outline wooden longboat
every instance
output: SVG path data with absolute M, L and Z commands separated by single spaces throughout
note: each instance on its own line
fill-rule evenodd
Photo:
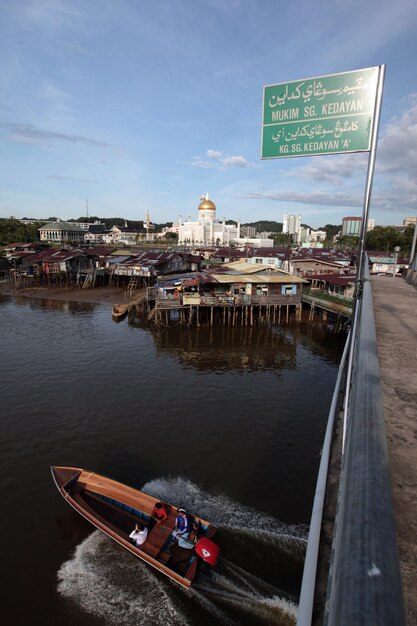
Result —
M 128 311 L 128 308 L 126 304 L 114 304 L 112 308 L 112 317 L 114 321 L 119 321 L 123 320 L 126 316 Z
M 216 532 L 216 527 L 203 519 L 188 515 L 192 524 L 193 530 L 190 536 L 192 548 L 182 548 L 172 542 L 171 533 L 174 528 L 177 515 L 177 508 L 166 503 L 168 519 L 160 523 L 155 523 L 151 516 L 154 506 L 158 499 L 101 475 L 79 468 L 52 466 L 51 470 L 55 483 L 62 496 L 76 511 L 111 538 L 135 555 L 186 588 L 190 587 L 195 577 L 200 557 L 214 566 L 219 551 L 216 545 L 210 539 Z M 134 545 L 129 535 L 139 521 L 149 528 L 146 541 L 139 548 Z

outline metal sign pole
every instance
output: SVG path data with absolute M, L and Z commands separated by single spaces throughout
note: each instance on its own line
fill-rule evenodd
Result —
M 345 398 L 343 425 L 343 433 L 342 454 L 344 451 L 345 440 L 349 413 L 349 391 L 351 382 L 354 346 L 357 329 L 358 316 L 357 314 L 358 300 L 361 296 L 364 267 L 365 251 L 365 242 L 373 180 L 373 176 L 375 167 L 377 143 L 382 102 L 383 89 L 386 65 L 380 65 L 379 70 L 372 130 L 371 141 L 371 145 L 368 160 L 368 167 L 364 199 L 360 239 L 357 260 L 356 286 L 355 290 L 354 309 L 352 319 L 353 323 L 352 330 L 350 337 L 351 346 L 349 356 L 347 372 L 346 388 L 348 391 Z
M 413 268 L 413 263 L 415 260 L 415 254 L 417 238 L 417 222 L 416 220 L 414 231 L 413 241 L 409 260 L 409 268 L 411 269 L 417 269 L 416 267 Z
M 371 141 L 371 145 L 368 162 L 368 168 L 363 207 L 360 241 L 357 262 L 357 282 L 363 280 L 363 269 L 365 245 L 365 240 L 367 228 L 370 200 L 371 196 L 376 157 L 376 152 L 380 117 L 386 65 L 380 65 L 379 71 L 374 113 Z M 358 283 L 357 285 L 357 293 L 358 291 Z

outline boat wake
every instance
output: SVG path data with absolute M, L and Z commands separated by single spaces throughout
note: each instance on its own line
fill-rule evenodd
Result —
M 110 624 L 154 626 L 160 622 L 172 626 L 191 624 L 177 607 L 152 569 L 129 554 L 103 534 L 98 529 L 78 546 L 72 559 L 63 564 L 58 573 L 58 590 L 61 595 L 73 601 L 87 612 L 102 618 Z
M 305 525 L 287 525 L 268 515 L 236 502 L 221 494 L 217 495 L 209 494 L 190 481 L 178 476 L 174 478 L 159 478 L 145 484 L 142 490 L 146 493 L 162 500 L 181 503 L 191 514 L 197 514 L 201 517 L 209 520 L 219 528 L 231 530 L 245 534 L 256 535 L 258 539 L 281 544 L 292 552 L 298 547 L 303 555 L 305 550 L 308 530 Z
M 288 526 L 267 515 L 237 503 L 222 495 L 210 495 L 191 482 L 180 478 L 151 480 L 142 490 L 162 500 L 181 503 L 188 511 L 211 521 L 221 529 L 222 555 L 218 565 L 214 570 L 203 564 L 192 590 L 186 591 L 143 562 L 129 554 L 99 531 L 94 532 L 78 546 L 73 557 L 62 565 L 58 573 L 58 591 L 64 597 L 77 604 L 82 610 L 101 618 L 110 624 L 152 626 L 160 624 L 171 626 L 194 624 L 212 624 L 214 620 L 219 624 L 264 624 L 291 625 L 295 623 L 297 610 L 294 596 L 286 584 L 286 572 L 291 570 L 287 563 L 302 563 L 306 540 L 306 529 L 301 526 Z

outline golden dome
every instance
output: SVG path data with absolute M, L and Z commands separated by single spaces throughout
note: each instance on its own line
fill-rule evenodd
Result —
M 200 211 L 205 210 L 216 211 L 216 206 L 209 198 L 207 193 L 206 196 L 201 196 L 201 201 L 198 207 L 199 212 Z

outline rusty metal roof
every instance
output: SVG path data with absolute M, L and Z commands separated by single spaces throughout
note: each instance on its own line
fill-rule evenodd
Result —
M 307 275 L 306 280 L 319 280 L 325 282 L 329 284 L 342 285 L 350 285 L 355 283 L 356 277 L 355 275 L 333 274 L 318 274 L 314 275 L 308 276 Z
M 79 250 L 57 249 L 49 249 L 37 253 L 30 256 L 30 260 L 34 262 L 62 262 L 85 255 L 83 254 L 85 253 Z
M 308 282 L 300 278 L 287 274 L 277 273 L 271 272 L 271 273 L 255 275 L 253 274 L 213 274 L 213 278 L 219 283 L 223 284 L 238 283 L 247 283 L 254 284 L 252 283 L 277 284 L 302 284 Z

